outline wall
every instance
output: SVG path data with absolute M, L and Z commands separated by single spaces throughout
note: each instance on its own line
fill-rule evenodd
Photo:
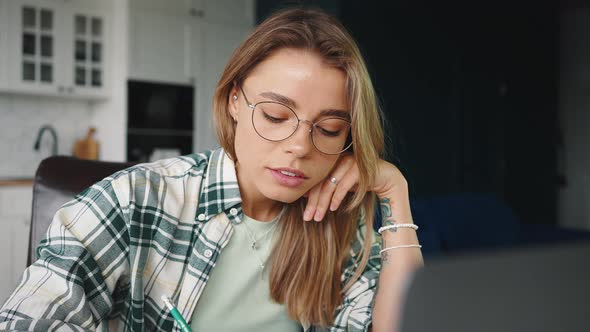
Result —
M 48 132 L 44 133 L 40 151 L 34 151 L 33 147 L 38 129 L 45 124 L 50 124 L 57 130 L 59 146 L 58 154 L 70 154 L 76 138 L 82 137 L 90 124 L 93 111 L 91 106 L 84 102 L 53 98 L 16 95 L 8 95 L 0 94 L 0 149 L 3 159 L 0 165 L 0 177 L 24 177 L 29 178 L 33 176 L 37 166 L 40 161 L 51 154 L 51 146 L 52 140 Z
M 558 13 L 549 2 L 497 0 L 493 1 L 423 1 L 402 0 L 398 1 L 368 2 L 341 1 L 341 20 L 360 44 L 390 127 L 386 144 L 390 159 L 400 168 L 408 180 L 412 197 L 418 198 L 442 196 L 460 192 L 491 192 L 506 202 L 522 223 L 557 224 L 557 187 L 555 172 L 555 149 L 557 108 L 558 34 Z
M 566 227 L 590 229 L 590 174 L 590 151 L 589 147 L 590 137 L 590 76 L 590 13 L 590 6 L 585 8 L 576 8 L 564 10 L 561 15 L 561 53 L 559 106 L 563 136 L 563 144 L 560 149 L 559 160 L 559 167 L 565 179 L 565 186 L 559 192 L 558 208 L 561 224 Z

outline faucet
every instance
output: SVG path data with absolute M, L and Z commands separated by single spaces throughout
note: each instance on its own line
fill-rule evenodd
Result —
M 41 139 L 45 131 L 49 131 L 53 138 L 52 153 L 52 155 L 57 155 L 58 147 L 58 141 L 57 134 L 55 130 L 52 126 L 48 125 L 43 125 L 39 130 L 37 134 L 37 137 L 34 146 L 34 150 L 39 152 Z

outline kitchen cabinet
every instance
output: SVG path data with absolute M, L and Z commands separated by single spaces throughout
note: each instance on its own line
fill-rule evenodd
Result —
M 131 79 L 176 84 L 195 84 L 202 74 L 203 68 L 208 69 L 211 63 L 216 68 L 220 67 L 217 63 L 225 62 L 238 43 L 234 37 L 229 40 L 217 34 L 218 29 L 237 31 L 237 35 L 244 37 L 251 29 L 254 23 L 254 1 L 202 0 L 171 0 L 166 2 L 151 0 L 130 0 L 129 75 Z M 210 49 L 218 50 L 220 46 L 231 51 L 218 54 L 217 59 L 209 59 L 204 63 L 206 54 Z M 216 82 L 219 77 L 206 77 Z
M 16 93 L 81 98 L 98 99 L 107 97 L 108 85 L 109 14 L 103 3 L 85 0 L 13 0 L 4 2 L 5 10 L 8 15 L 7 19 L 1 23 L 6 33 L 8 47 L 2 51 L 6 57 L 7 67 L 4 90 Z
M 198 25 L 203 15 L 203 1 L 177 0 L 171 0 L 166 2 L 151 0 L 130 0 L 129 28 L 130 32 L 129 69 L 129 75 L 132 80 L 137 80 L 176 84 L 193 84 L 198 74 L 198 65 L 201 59 L 200 53 L 201 45 L 201 33 Z
M 254 6 L 253 2 L 248 0 L 244 1 L 226 0 L 193 0 L 191 4 L 197 11 L 205 22 L 214 23 L 236 27 L 252 27 L 254 22 Z
M 191 84 L 193 80 L 193 72 L 192 68 L 198 60 L 198 56 L 194 51 L 194 41 L 193 36 L 194 32 L 192 28 L 193 20 L 189 7 L 185 1 L 168 1 L 160 7 L 150 2 L 152 1 L 130 1 L 130 21 L 129 25 L 130 35 L 129 41 L 130 45 L 129 75 L 131 79 L 169 83 L 184 84 Z
M 2 304 L 16 287 L 22 276 L 23 272 L 26 267 L 31 214 L 32 198 L 32 185 L 23 185 L 21 186 L 0 186 L 0 230 L 0 272 L 0 304 Z
M 229 0 L 170 0 L 165 2 L 154 0 L 130 0 L 129 71 L 130 80 L 194 86 L 194 131 L 199 134 L 193 136 L 193 150 L 198 151 L 214 147 L 218 145 L 211 123 L 211 106 L 215 85 L 219 78 L 226 63 L 233 51 L 254 27 L 254 0 L 235 1 Z

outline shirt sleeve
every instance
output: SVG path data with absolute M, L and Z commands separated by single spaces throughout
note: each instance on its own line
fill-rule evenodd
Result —
M 343 304 L 337 308 L 333 325 L 328 328 L 327 331 L 336 332 L 346 331 L 353 332 L 367 331 L 372 322 L 372 311 L 373 301 L 376 290 L 381 264 L 380 257 L 381 243 L 379 234 L 373 231 L 372 238 L 371 253 L 367 264 L 363 272 L 359 278 L 344 295 Z M 360 220 L 356 235 L 356 239 L 351 247 L 351 257 L 347 265 L 343 271 L 342 279 L 344 286 L 354 274 L 358 267 L 355 261 L 362 251 L 365 241 L 366 226 L 363 218 Z
M 50 225 L 45 238 L 37 249 L 38 260 L 25 270 L 19 285 L 0 309 L 0 330 L 35 331 L 74 331 L 95 330 L 102 321 L 106 320 L 113 307 L 114 300 L 112 295 L 116 284 L 122 274 L 129 270 L 127 255 L 129 238 L 124 210 L 115 193 L 112 176 L 97 183 L 76 196 L 73 200 L 63 205 L 56 213 Z

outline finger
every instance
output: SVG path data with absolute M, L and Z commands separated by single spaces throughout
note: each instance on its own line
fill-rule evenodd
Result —
M 318 196 L 318 201 L 314 218 L 315 221 L 318 222 L 322 220 L 326 212 L 333 193 L 337 185 L 332 183 L 330 179 L 323 180 L 321 190 Z
M 306 221 L 310 221 L 313 217 L 316 212 L 316 208 L 318 203 L 319 195 L 321 188 L 321 184 L 318 184 L 308 191 L 307 204 L 304 213 L 303 219 Z
M 348 192 L 353 191 L 358 183 L 359 177 L 359 173 L 357 165 L 351 167 L 348 171 L 344 176 L 335 190 L 331 198 L 330 207 L 330 211 L 335 211 L 340 205 L 344 199 Z
M 314 221 L 321 221 L 325 215 L 326 211 L 329 209 L 333 194 L 341 185 L 340 181 L 352 167 L 355 161 L 349 160 L 342 162 L 333 172 L 331 176 L 324 180 L 319 197 L 315 215 L 314 216 Z M 335 178 L 335 183 L 331 180 Z

